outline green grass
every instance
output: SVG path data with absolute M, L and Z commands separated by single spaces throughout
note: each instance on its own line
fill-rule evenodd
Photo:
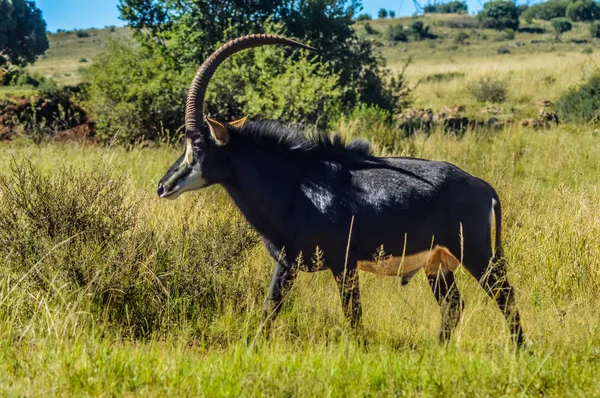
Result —
M 422 273 L 403 288 L 396 279 L 360 273 L 366 331 L 370 344 L 366 349 L 355 344 L 342 317 L 337 290 L 329 272 L 301 274 L 276 324 L 272 341 L 255 340 L 260 320 L 260 305 L 270 279 L 271 260 L 259 244 L 234 257 L 230 240 L 247 227 L 220 187 L 186 195 L 173 202 L 157 200 L 154 191 L 157 180 L 181 151 L 167 148 L 104 148 L 71 143 L 34 146 L 20 140 L 0 146 L 0 166 L 6 176 L 11 159 L 29 158 L 45 175 L 61 175 L 61 167 L 72 166 L 80 176 L 97 169 L 108 169 L 110 176 L 124 176 L 128 199 L 138 203 L 136 231 L 96 252 L 93 242 L 57 246 L 26 259 L 43 273 L 28 274 L 15 260 L 15 254 L 0 249 L 6 271 L 0 281 L 0 384 L 6 395 L 240 395 L 347 396 L 384 395 L 506 395 L 595 396 L 600 390 L 596 375 L 600 369 L 600 313 L 597 308 L 600 295 L 600 228 L 597 172 L 600 168 L 599 132 L 584 126 L 569 126 L 541 132 L 516 128 L 493 134 L 469 133 L 461 140 L 438 133 L 402 141 L 393 153 L 451 161 L 496 186 L 504 206 L 504 235 L 510 278 L 517 290 L 517 299 L 532 352 L 514 353 L 501 313 L 461 267 L 457 279 L 468 307 L 449 348 L 438 346 L 439 310 Z M 122 319 L 111 315 L 112 304 L 94 301 L 108 291 L 122 290 L 144 295 L 128 297 L 129 308 L 140 308 Z M 141 338 L 132 333 L 132 325 L 148 316 L 158 317 L 159 324 Z M 79 286 L 64 270 L 74 267 L 97 276 Z M 218 299 L 189 304 L 196 292 L 205 291 L 209 282 Z M 183 290 L 192 270 L 208 280 Z M 187 312 L 191 308 L 210 308 L 212 313 L 201 315 Z M 214 275 L 207 273 L 215 263 L 220 264 Z M 75 264 L 70 264 L 68 254 L 73 252 Z M 151 232 L 152 240 L 144 240 L 145 232 Z M 345 134 L 355 133 L 342 126 Z
M 102 51 L 109 37 L 112 37 L 118 40 L 125 40 L 132 37 L 132 31 L 128 28 L 116 28 L 113 33 L 108 29 L 91 29 L 86 31 L 90 35 L 87 37 L 77 37 L 77 31 L 70 32 L 52 33 L 48 35 L 50 47 L 45 54 L 41 56 L 39 60 L 27 68 L 31 71 L 53 79 L 58 83 L 62 85 L 73 85 L 81 82 L 83 78 L 81 68 L 89 65 L 89 63 L 81 63 L 80 60 L 85 57 L 89 62 Z
M 469 132 L 462 139 L 437 132 L 397 141 L 397 147 L 383 151 L 375 142 L 376 152 L 449 161 L 490 182 L 498 191 L 503 205 L 505 249 L 509 266 L 509 279 L 515 287 L 531 352 L 514 352 L 504 320 L 495 305 L 461 267 L 456 276 L 467 307 L 464 316 L 448 348 L 438 345 L 439 309 L 421 272 L 404 288 L 396 279 L 360 273 L 367 349 L 355 343 L 341 312 L 337 289 L 330 273 L 301 274 L 288 297 L 269 342 L 257 337 L 261 304 L 269 283 L 272 261 L 223 190 L 217 187 L 186 194 L 175 201 L 160 201 L 155 195 L 156 183 L 182 150 L 163 146 L 126 148 L 49 142 L 36 145 L 24 140 L 0 143 L 0 175 L 12 176 L 11 163 L 29 159 L 42 175 L 59 180 L 69 166 L 83 182 L 95 171 L 104 171 L 107 179 L 64 186 L 46 179 L 41 182 L 35 209 L 78 213 L 86 201 L 109 206 L 110 178 L 125 178 L 116 188 L 132 206 L 135 222 L 126 233 L 102 239 L 93 234 L 96 223 L 111 225 L 122 215 L 106 210 L 87 230 L 50 236 L 48 231 L 7 210 L 9 201 L 0 191 L 0 223 L 18 222 L 18 228 L 0 230 L 0 389 L 5 396 L 166 396 L 586 396 L 600 396 L 600 200 L 599 194 L 600 130 L 591 125 L 564 125 L 548 130 L 535 131 L 512 125 L 500 132 Z M 573 44 L 568 40 L 586 37 L 586 26 L 578 23 L 558 44 L 546 40 L 553 35 L 517 32 L 514 40 L 494 41 L 497 32 L 481 31 L 464 45 L 456 45 L 453 38 L 462 30 L 443 27 L 438 22 L 453 16 L 425 16 L 425 21 L 441 39 L 381 46 L 390 67 L 398 71 L 410 55 L 414 61 L 406 71 L 414 90 L 415 106 L 437 108 L 464 103 L 472 116 L 489 104 L 477 102 L 468 90 L 470 83 L 489 76 L 507 82 L 507 100 L 499 106 L 507 119 L 537 115 L 536 100 L 554 100 L 597 68 L 597 43 Z M 89 38 L 77 38 L 75 33 L 51 34 L 51 50 L 31 68 L 66 84 L 78 83 L 81 57 L 91 61 L 102 48 L 105 32 L 92 31 Z M 337 127 L 347 136 L 360 136 L 370 132 L 349 121 Z M 82 186 L 101 187 L 96 198 L 84 197 Z M 391 20 L 375 21 L 370 24 L 382 33 Z M 512 53 L 499 56 L 496 47 L 509 44 Z M 394 133 L 382 125 L 371 137 Z M 116 34 L 126 37 L 131 33 L 118 29 Z M 590 46 L 593 54 L 581 53 Z

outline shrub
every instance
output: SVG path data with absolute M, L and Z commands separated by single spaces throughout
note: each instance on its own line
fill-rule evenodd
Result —
M 551 24 L 553 28 L 555 34 L 555 38 L 558 39 L 562 33 L 569 31 L 572 29 L 572 25 L 570 21 L 566 18 L 555 18 L 550 21 Z
M 445 3 L 438 3 L 430 4 L 432 3 L 427 4 L 424 8 L 424 13 L 455 13 L 460 14 L 468 12 L 468 7 L 466 1 L 452 1 Z
M 589 48 L 586 48 L 583 50 L 582 51 L 583 54 L 591 54 L 593 53 L 593 49 L 588 47 Z
M 13 162 L 10 174 L 0 176 L 0 255 L 3 260 L 3 271 L 6 277 L 28 275 L 20 281 L 32 297 L 44 293 L 49 300 L 53 298 L 76 305 L 83 300 L 86 313 L 107 326 L 115 326 L 126 335 L 146 337 L 184 323 L 194 328 L 193 332 L 201 336 L 210 324 L 219 318 L 228 304 L 234 311 L 246 311 L 249 305 L 256 306 L 257 302 L 247 303 L 248 291 L 257 291 L 259 278 L 243 278 L 243 283 L 238 281 L 244 269 L 242 259 L 259 241 L 257 236 L 231 206 L 207 200 L 199 208 L 201 222 L 190 221 L 187 217 L 167 230 L 137 221 L 144 215 L 129 195 L 131 191 L 124 178 L 112 177 L 109 171 L 83 172 L 69 168 L 50 177 L 46 176 L 28 162 Z
M 593 76 L 585 83 L 579 86 L 571 88 L 556 101 L 555 105 L 555 109 L 562 120 L 573 122 L 592 122 L 597 124 L 600 123 L 600 73 Z
M 590 33 L 590 36 L 593 38 L 600 38 L 600 22 L 595 22 L 591 24 L 590 25 L 589 29 Z
M 377 34 L 378 32 L 377 30 L 373 28 L 371 24 L 368 22 L 367 21 L 364 25 L 364 28 L 367 34 L 372 35 Z
M 86 31 L 77 31 L 76 34 L 77 37 L 80 38 L 85 38 L 90 37 L 90 33 Z
M 528 10 L 523 13 L 523 17 L 527 20 L 535 19 L 548 20 L 548 21 L 552 19 L 566 16 L 566 11 L 569 1 L 567 0 L 549 0 L 544 2 L 533 5 Z
M 375 144 L 387 148 L 394 148 L 403 135 L 392 127 L 392 115 L 386 110 L 376 107 L 370 107 L 365 105 L 361 105 L 352 111 L 348 117 L 343 120 L 341 124 L 345 134 L 350 138 L 361 138 L 366 139 Z
M 566 16 L 573 21 L 578 22 L 583 22 L 594 21 L 600 19 L 600 5 L 594 0 L 578 0 L 571 3 L 567 6 L 566 12 Z
M 396 24 L 392 25 L 389 25 L 386 31 L 386 39 L 390 41 L 399 42 L 406 42 L 408 39 L 406 33 L 404 32 L 404 28 L 402 24 Z
M 368 21 L 372 20 L 372 19 L 371 15 L 367 13 L 364 13 L 357 16 L 356 21 Z
M 416 40 L 421 40 L 429 38 L 433 38 L 436 37 L 429 32 L 429 27 L 424 25 L 423 21 L 415 20 L 409 26 L 409 32 L 411 36 Z
M 497 53 L 500 54 L 509 54 L 511 52 L 509 48 L 506 46 L 501 46 L 497 49 Z
M 122 0 L 119 8 L 122 18 L 134 31 L 134 38 L 137 45 L 144 50 L 146 59 L 159 58 L 162 70 L 158 70 L 152 62 L 143 62 L 132 71 L 120 70 L 116 75 L 123 73 L 135 75 L 132 79 L 148 86 L 156 85 L 156 76 L 176 77 L 180 75 L 190 76 L 190 72 L 196 70 L 214 50 L 227 41 L 246 34 L 255 33 L 271 33 L 283 35 L 308 43 L 319 49 L 318 54 L 311 54 L 286 47 L 280 49 L 286 53 L 286 66 L 303 59 L 316 64 L 320 71 L 328 70 L 327 78 L 338 79 L 343 111 L 348 112 L 360 103 L 374 105 L 396 112 L 396 100 L 402 94 L 393 90 L 389 76 L 393 73 L 385 68 L 383 58 L 375 48 L 380 42 L 357 36 L 354 19 L 360 8 L 360 2 L 340 0 L 297 2 L 275 2 L 274 7 L 266 11 L 262 2 L 225 0 L 212 2 L 188 0 L 158 2 L 154 1 Z M 218 96 L 219 114 L 226 115 L 226 119 L 239 117 L 246 97 L 246 87 L 223 83 Z M 154 125 L 159 127 L 173 123 L 160 114 L 154 114 Z M 258 71 L 257 76 L 247 76 L 250 85 L 254 85 L 266 71 Z M 119 95 L 117 99 L 121 108 L 129 107 L 125 95 Z M 160 109 L 160 104 L 152 104 L 152 99 L 148 95 L 146 108 Z M 169 91 L 180 90 L 179 81 L 171 87 L 164 87 Z M 322 106 L 321 93 L 311 100 Z M 322 114 L 318 124 L 322 123 L 329 116 Z M 157 94 L 157 102 L 165 102 Z M 239 72 L 244 72 L 248 66 L 244 65 Z M 241 58 L 244 54 L 238 54 L 233 58 Z M 308 122 L 304 118 L 297 122 Z
M 469 36 L 466 32 L 462 31 L 458 33 L 454 40 L 455 43 L 458 44 L 465 44 L 466 40 L 470 39 L 469 38 Z
M 500 103 L 505 101 L 508 91 L 506 82 L 503 80 L 486 77 L 473 82 L 469 85 L 469 89 L 472 95 L 480 102 L 489 102 Z
M 496 30 L 510 29 L 517 30 L 519 26 L 519 11 L 513 2 L 508 0 L 496 0 L 485 3 L 483 9 L 477 15 L 477 17 L 485 28 L 498 29 Z
M 426 77 L 422 79 L 423 82 L 428 83 L 437 83 L 449 81 L 459 78 L 461 78 L 465 76 L 465 74 L 461 72 L 448 72 L 444 73 L 438 73 L 426 76 Z
M 82 58 L 78 61 L 81 63 L 86 63 L 89 61 L 85 58 Z
M 184 111 L 182 106 L 193 71 L 178 72 L 170 66 L 167 60 L 157 53 L 151 54 L 144 48 L 137 48 L 128 42 L 110 39 L 104 51 L 89 68 L 88 75 L 90 84 L 87 90 L 88 106 L 97 119 L 98 138 L 102 141 L 109 141 L 115 138 L 119 141 L 129 143 L 142 139 L 154 139 L 164 132 L 174 133 L 183 122 Z
M 136 48 L 132 44 L 109 40 L 106 50 L 92 65 L 89 70 L 88 105 L 97 119 L 97 135 L 100 140 L 107 141 L 115 139 L 128 144 L 143 139 L 155 139 L 164 134 L 173 135 L 184 122 L 183 104 L 194 70 L 177 72 L 159 52 L 150 53 L 144 48 Z M 206 112 L 213 117 L 226 121 L 232 115 L 248 115 L 252 117 L 271 118 L 302 123 L 318 124 L 321 128 L 340 115 L 340 99 L 342 92 L 337 83 L 339 78 L 328 70 L 327 65 L 315 62 L 311 63 L 305 57 L 298 60 L 286 56 L 285 49 L 280 47 L 266 47 L 251 51 L 247 51 L 231 59 L 216 73 L 208 89 L 206 100 Z

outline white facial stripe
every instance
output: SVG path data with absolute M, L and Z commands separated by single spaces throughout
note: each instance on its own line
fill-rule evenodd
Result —
M 183 162 L 186 165 L 191 165 L 193 162 L 193 157 L 194 159 L 193 152 L 193 147 L 191 139 L 187 139 L 185 154 Z

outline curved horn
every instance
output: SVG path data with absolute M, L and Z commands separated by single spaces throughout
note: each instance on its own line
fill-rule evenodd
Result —
M 220 64 L 233 54 L 242 50 L 258 46 L 280 44 L 307 49 L 313 51 L 317 51 L 316 49 L 300 42 L 283 37 L 274 35 L 262 34 L 254 34 L 244 36 L 228 42 L 215 51 L 200 67 L 196 73 L 189 89 L 186 104 L 185 122 L 186 136 L 192 138 L 198 134 L 199 128 L 203 122 L 203 108 L 205 95 L 207 86 L 212 76 Z

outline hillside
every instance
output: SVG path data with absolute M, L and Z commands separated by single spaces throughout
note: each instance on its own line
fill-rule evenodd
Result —
M 520 30 L 514 33 L 474 28 L 475 18 L 467 15 L 454 15 L 428 14 L 423 16 L 369 21 L 373 34 L 368 34 L 365 28 L 366 22 L 359 22 L 355 25 L 359 35 L 366 37 L 376 42 L 389 68 L 395 71 L 401 70 L 408 59 L 413 59 L 406 72 L 409 83 L 414 88 L 414 107 L 439 109 L 447 106 L 466 105 L 469 113 L 479 113 L 482 105 L 469 93 L 469 87 L 472 82 L 482 78 L 493 78 L 503 80 L 508 88 L 507 100 L 503 105 L 504 110 L 518 117 L 531 117 L 537 113 L 536 101 L 557 99 L 567 88 L 578 83 L 593 70 L 600 59 L 599 43 L 589 37 L 588 24 L 574 22 L 573 30 L 562 35 L 561 40 L 557 42 L 548 21 L 533 21 L 532 25 L 523 22 Z M 102 49 L 109 37 L 124 39 L 133 36 L 129 28 L 116 28 L 50 34 L 50 50 L 29 69 L 53 78 L 60 84 L 76 84 L 82 80 L 81 68 L 87 66 Z M 386 31 L 390 25 L 402 24 L 407 28 L 415 19 L 422 20 L 436 38 L 409 42 L 391 42 L 386 39 Z
M 505 81 L 508 91 L 507 101 L 502 105 L 505 110 L 530 117 L 538 112 L 536 102 L 543 100 L 555 100 L 568 88 L 579 83 L 595 69 L 600 59 L 600 47 L 597 41 L 589 36 L 589 24 L 573 23 L 573 30 L 562 35 L 559 42 L 555 41 L 550 23 L 543 21 L 533 21 L 532 25 L 523 22 L 518 32 L 503 32 L 487 29 L 477 29 L 466 27 L 473 24 L 475 18 L 469 16 L 429 14 L 419 17 L 437 38 L 424 41 L 391 43 L 384 38 L 389 25 L 400 23 L 407 26 L 416 18 L 404 18 L 393 20 L 374 20 L 369 22 L 377 34 L 367 35 L 363 22 L 357 24 L 358 33 L 380 43 L 382 54 L 391 70 L 400 70 L 410 57 L 413 61 L 405 71 L 410 83 L 418 86 L 415 91 L 415 107 L 440 109 L 445 106 L 464 105 L 473 112 L 479 112 L 481 105 L 470 93 L 469 86 L 472 82 L 482 78 L 493 78 Z
M 52 33 L 48 35 L 50 46 L 49 50 L 34 64 L 27 69 L 47 77 L 50 77 L 60 84 L 67 85 L 77 84 L 82 81 L 82 76 L 80 68 L 89 65 L 95 56 L 99 54 L 110 37 L 114 38 L 118 40 L 127 39 L 132 36 L 132 31 L 128 28 L 107 28 L 103 29 L 94 29 L 56 33 Z

